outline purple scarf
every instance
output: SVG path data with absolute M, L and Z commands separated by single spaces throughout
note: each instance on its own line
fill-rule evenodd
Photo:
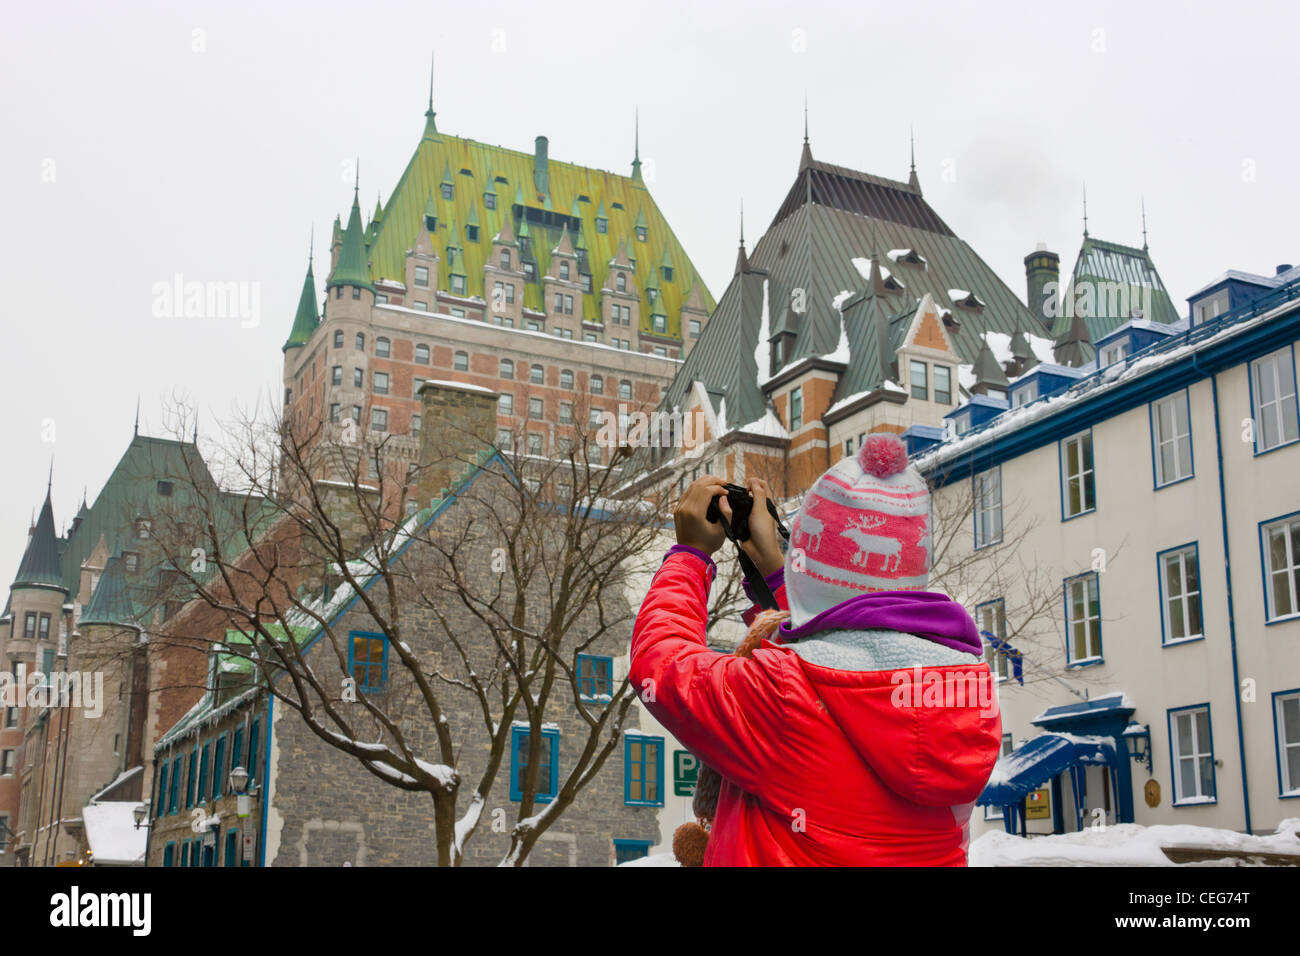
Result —
M 944 595 L 936 592 L 896 590 L 863 593 L 817 614 L 801 627 L 793 628 L 785 621 L 778 630 L 783 643 L 790 643 L 817 633 L 830 630 L 863 630 L 880 629 L 909 633 L 964 652 L 980 655 L 983 649 L 975 622 L 963 606 Z

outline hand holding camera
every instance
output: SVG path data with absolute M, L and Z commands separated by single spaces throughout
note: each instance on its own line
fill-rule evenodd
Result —
M 789 535 L 780 523 L 768 484 L 760 479 L 750 477 L 745 486 L 727 483 L 714 476 L 704 476 L 693 483 L 680 498 L 674 513 L 678 543 L 712 554 L 727 536 L 726 526 L 730 526 L 731 534 L 765 577 L 785 564 L 778 535 Z

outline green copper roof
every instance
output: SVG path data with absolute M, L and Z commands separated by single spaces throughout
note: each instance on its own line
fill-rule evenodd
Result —
M 1179 321 L 1180 316 L 1161 280 L 1148 251 L 1086 236 L 1075 264 L 1074 271 L 1061 302 L 1075 302 L 1072 313 L 1076 311 L 1085 318 L 1090 339 L 1094 342 L 1139 315 L 1146 320 L 1167 324 Z M 1058 337 L 1069 332 L 1072 316 L 1063 308 L 1051 327 L 1051 335 Z
M 645 218 L 643 210 L 639 208 L 635 224 L 636 228 L 647 228 L 647 222 Z
M 350 285 L 374 291 L 369 274 L 360 210 L 357 194 L 354 190 L 354 199 L 347 227 L 344 233 L 339 258 L 327 284 L 327 290 L 334 287 Z
M 282 352 L 294 347 L 300 347 L 308 341 L 312 333 L 319 324 L 319 311 L 312 265 L 309 260 L 309 266 L 305 277 L 295 318 L 289 337 L 283 346 Z
M 60 542 L 55 530 L 50 489 L 47 489 L 47 495 L 13 583 L 13 587 L 48 587 L 67 590 L 64 583 L 60 557 Z
M 102 624 L 126 626 L 135 626 L 134 610 L 129 593 L 123 558 L 118 555 L 108 559 L 90 601 L 79 620 L 81 624 Z

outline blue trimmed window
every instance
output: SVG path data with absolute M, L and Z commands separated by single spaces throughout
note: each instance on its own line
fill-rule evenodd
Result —
M 1068 665 L 1096 663 L 1102 659 L 1101 623 L 1098 572 L 1090 572 L 1065 580 L 1064 590 Z
M 165 846 L 163 856 L 162 867 L 173 867 L 175 858 L 175 842 L 168 842 Z
M 559 732 L 558 728 L 542 728 L 542 744 L 539 748 L 540 765 L 538 769 L 535 802 L 548 804 L 558 792 L 558 756 Z M 522 799 L 522 782 L 527 772 L 530 731 L 526 726 L 512 727 L 511 744 L 510 800 L 518 802 Z
M 225 777 L 225 762 L 227 735 L 223 733 L 216 740 L 214 755 L 212 781 L 212 795 L 213 799 L 221 797 L 224 791 Z
M 247 769 L 249 774 L 249 783 L 250 791 L 258 773 L 258 757 L 260 738 L 260 718 L 254 718 L 251 723 L 249 739 L 249 752 Z
M 1167 645 L 1202 638 L 1203 630 L 1198 546 L 1194 543 L 1158 553 L 1159 577 L 1159 591 L 1161 602 L 1163 644 Z
M 972 476 L 973 509 L 975 522 L 974 535 L 974 545 L 977 549 L 1001 542 L 1003 535 L 1003 521 L 1000 466 L 996 466 L 988 470 Z
M 577 673 L 580 698 L 584 700 L 611 699 L 613 686 L 613 661 L 611 657 L 607 657 L 579 654 L 577 658 Z
M 388 641 L 384 635 L 364 632 L 350 632 L 349 637 L 349 656 L 348 665 L 358 690 L 369 692 L 378 692 L 386 689 L 387 681 L 387 659 Z
M 198 780 L 196 802 L 200 804 L 207 802 L 208 798 L 209 762 L 211 741 L 204 743 L 202 749 L 199 776 Z
M 1278 692 L 1273 694 L 1275 730 L 1278 758 L 1279 794 L 1281 798 L 1300 798 L 1300 688 L 1294 690 Z
M 1002 806 L 985 805 L 984 810 L 984 820 L 1002 820 L 1004 815 Z M 1001 741 L 1001 747 L 999 756 L 1004 757 L 1010 755 L 1013 749 L 1013 742 L 1011 733 L 1003 733 Z
M 197 839 L 190 839 L 189 844 L 190 848 L 189 867 L 197 868 L 201 866 L 201 841 Z
M 1092 433 L 1090 429 L 1060 441 L 1060 470 L 1063 520 L 1078 516 L 1095 510 L 1095 476 Z
M 1281 519 L 1260 525 L 1262 562 L 1265 579 L 1266 619 L 1268 623 L 1300 615 L 1300 513 L 1295 513 Z
M 1168 710 L 1171 761 L 1174 780 L 1174 806 L 1216 803 L 1217 799 L 1209 703 Z
M 186 841 L 181 844 L 180 858 L 178 865 L 179 867 L 183 868 L 188 866 L 189 853 L 190 849 L 190 841 Z
M 1192 477 L 1194 472 L 1188 392 L 1184 390 L 1151 403 L 1149 410 L 1155 487 L 1159 488 Z
M 196 782 L 198 767 L 199 753 L 197 745 L 190 754 L 188 769 L 186 792 L 186 800 L 185 805 L 187 809 L 192 808 L 195 802 Z
M 159 818 L 163 816 L 166 808 L 166 803 L 168 791 L 168 763 L 164 760 L 159 771 L 158 786 L 158 796 L 155 817 Z
M 238 867 L 240 864 L 240 854 L 241 848 L 239 838 L 239 831 L 235 828 L 228 828 L 226 832 L 225 843 L 225 852 L 224 865 L 227 867 Z
M 644 840 L 620 839 L 613 839 L 615 854 L 615 861 L 616 865 L 630 862 L 638 859 L 642 859 L 648 856 L 650 847 L 653 845 L 652 841 Z
M 664 741 L 662 737 L 652 736 L 629 732 L 625 738 L 625 804 L 635 806 L 664 806 L 664 796 L 662 783 L 664 774 Z
M 1250 388 L 1254 425 L 1255 453 L 1260 454 L 1300 439 L 1300 417 L 1297 406 L 1297 394 L 1294 358 L 1291 345 L 1250 362 Z
M 977 606 L 975 613 L 976 622 L 985 646 L 985 660 L 998 681 L 1007 680 L 1011 675 L 1011 669 L 1005 648 L 1006 634 L 1004 599 L 997 599 Z M 1001 642 L 999 646 L 995 646 L 995 642 Z
M 240 761 L 242 756 L 243 744 L 243 728 L 242 726 L 235 729 L 233 733 L 230 762 L 231 769 L 241 766 Z
M 182 757 L 178 755 L 172 760 L 170 787 L 168 799 L 168 815 L 176 814 L 180 808 L 179 797 Z

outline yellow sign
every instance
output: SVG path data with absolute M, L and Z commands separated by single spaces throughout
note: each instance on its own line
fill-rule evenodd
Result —
M 1050 792 L 1048 788 L 1040 788 L 1029 793 L 1026 797 L 1026 819 L 1038 819 L 1051 818 L 1051 805 Z
M 1148 780 L 1144 786 L 1144 796 L 1148 806 L 1154 808 L 1160 804 L 1161 796 L 1160 784 L 1153 778 Z

